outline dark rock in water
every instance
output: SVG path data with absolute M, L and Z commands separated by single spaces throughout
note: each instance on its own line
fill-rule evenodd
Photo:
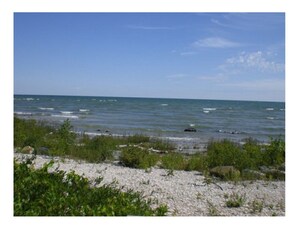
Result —
M 187 128 L 183 131 L 186 132 L 197 132 L 197 130 L 196 129 L 191 127 L 192 128 Z
M 235 168 L 236 167 L 230 166 L 218 166 L 211 169 L 210 170 L 210 175 L 218 177 L 225 179 L 235 178 L 236 177 L 240 176 L 240 171 Z
M 102 132 L 100 131 L 102 130 L 98 129 L 95 131 Z

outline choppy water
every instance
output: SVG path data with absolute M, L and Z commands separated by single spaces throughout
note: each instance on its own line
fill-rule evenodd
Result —
M 274 137 L 285 136 L 285 103 L 281 102 L 228 101 L 220 100 L 164 99 L 134 98 L 110 97 L 57 96 L 48 96 L 14 95 L 14 112 L 17 117 L 40 119 L 60 123 L 69 118 L 76 131 L 84 131 L 90 134 L 94 134 L 110 133 L 114 135 L 121 135 L 142 134 L 159 137 L 167 137 L 173 140 L 194 140 L 200 142 L 207 142 L 210 138 L 219 139 L 226 138 L 237 141 L 250 137 L 255 138 L 261 141 L 268 141 L 270 137 Z M 185 128 L 195 128 L 198 132 L 184 132 Z

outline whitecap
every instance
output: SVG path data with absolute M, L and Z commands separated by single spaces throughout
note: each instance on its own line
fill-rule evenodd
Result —
M 273 111 L 275 109 L 273 108 L 266 108 L 267 111 Z
M 217 109 L 215 108 L 203 108 L 204 111 L 215 111 Z
M 274 120 L 274 117 L 265 117 L 269 120 Z
M 87 109 L 79 109 L 79 112 L 89 112 L 91 110 Z
M 80 117 L 73 115 L 58 115 L 54 114 L 50 116 L 54 117 L 65 118 L 77 119 Z
M 161 104 L 161 106 L 168 106 L 168 104 Z
M 71 111 L 59 111 L 63 114 L 73 114 L 73 112 Z
M 28 112 L 14 112 L 14 114 L 19 115 L 27 116 L 30 115 L 28 116 L 34 115 L 32 113 Z
M 209 113 L 211 111 L 207 110 L 202 111 L 205 113 Z
M 23 100 L 32 101 L 35 99 L 33 98 L 26 98 Z
M 54 110 L 54 108 L 48 107 L 38 107 L 38 109 L 43 110 Z
M 190 127 L 194 127 L 196 125 L 194 124 L 189 124 Z

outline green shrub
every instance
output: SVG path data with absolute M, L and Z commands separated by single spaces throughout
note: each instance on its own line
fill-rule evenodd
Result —
M 240 169 L 244 168 L 243 164 L 244 164 L 246 156 L 242 154 L 242 151 L 239 145 L 230 141 L 225 139 L 225 140 L 220 141 L 216 142 L 213 141 L 208 144 L 207 149 L 207 159 L 208 167 L 211 168 L 218 166 L 233 166 L 236 168 Z
M 112 156 L 113 152 L 116 148 L 117 142 L 115 138 L 108 136 L 98 136 L 91 139 L 83 145 L 80 149 L 81 149 L 88 153 L 86 157 L 87 160 L 93 162 L 100 162 L 104 161 L 108 159 L 112 159 Z
M 236 193 L 232 193 L 229 197 L 227 194 L 228 200 L 226 202 L 226 206 L 229 208 L 236 208 L 240 207 L 244 204 L 246 200 L 246 196 L 244 195 L 240 195 Z
M 161 167 L 166 169 L 177 170 L 185 170 L 187 166 L 187 162 L 185 158 L 181 154 L 175 153 L 170 153 L 163 156 L 162 155 L 161 162 Z
M 153 209 L 150 201 L 145 201 L 141 195 L 132 191 L 124 192 L 110 185 L 106 185 L 99 187 L 90 187 L 88 180 L 72 172 L 67 174 L 62 171 L 55 171 L 52 173 L 48 173 L 48 169 L 53 163 L 46 164 L 43 168 L 35 170 L 31 168 L 30 161 L 22 163 L 14 163 L 14 215 L 17 216 L 112 216 L 141 215 L 147 216 L 164 215 L 167 211 L 167 207 L 163 205 Z
M 146 149 L 142 149 L 137 147 L 133 147 L 129 146 L 129 147 L 124 148 L 120 156 L 120 160 L 122 164 L 128 167 L 136 168 L 140 168 L 145 169 L 154 166 L 158 162 L 159 158 L 159 156 L 157 154 L 149 153 L 150 152 Z
M 251 138 L 245 140 L 245 144 L 243 146 L 243 150 L 242 154 L 244 154 L 246 155 L 245 168 L 252 169 L 258 169 L 259 166 L 263 165 L 263 149 L 261 145 L 255 140 Z
M 70 130 L 73 128 L 68 118 L 63 123 L 54 134 L 54 139 L 52 139 L 52 149 L 53 153 L 61 155 L 69 154 L 72 147 L 74 146 L 76 138 L 76 134 Z
M 47 145 L 47 139 L 50 138 L 50 134 L 54 131 L 53 127 L 51 127 L 46 123 L 41 121 L 31 120 L 25 120 L 14 117 L 14 146 L 17 147 L 31 146 L 32 147 L 36 150 L 41 147 Z
M 264 157 L 263 161 L 264 161 L 266 165 L 271 165 L 273 166 L 280 165 L 285 162 L 285 141 L 279 138 L 280 139 L 271 139 L 270 144 L 265 147 Z
M 206 157 L 200 154 L 196 154 L 191 156 L 190 156 L 187 161 L 186 171 L 205 171 L 207 168 L 207 164 Z

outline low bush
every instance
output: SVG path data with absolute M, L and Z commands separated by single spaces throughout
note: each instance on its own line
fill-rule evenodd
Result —
M 150 152 L 146 149 L 141 149 L 143 148 L 129 146 L 123 149 L 121 154 L 120 157 L 120 162 L 124 165 L 128 167 L 145 169 L 153 166 L 157 163 L 159 159 L 159 155 L 152 153 L 148 153 Z
M 213 141 L 208 144 L 206 155 L 207 163 L 208 167 L 211 168 L 218 166 L 233 166 L 242 172 L 246 169 L 258 170 L 262 166 L 272 166 L 274 167 L 282 165 L 285 161 L 285 142 L 281 139 L 271 139 L 270 143 L 266 145 L 263 145 L 252 139 L 246 139 L 246 141 L 242 146 L 236 143 L 226 140 L 213 142 Z
M 68 119 L 63 122 L 63 123 L 52 135 L 52 136 L 49 140 L 51 150 L 52 154 L 63 155 L 69 154 L 75 143 L 76 139 L 76 134 L 70 130 L 73 128 L 69 120 L 70 119 Z
M 71 155 L 78 158 L 82 158 L 90 162 L 100 162 L 113 159 L 113 151 L 116 150 L 117 146 L 117 139 L 109 136 L 97 136 L 93 138 L 88 138 L 90 137 L 86 136 L 84 137 L 83 137 L 78 145 L 76 145 L 72 152 L 70 152 Z
M 225 196 L 229 199 L 226 200 L 226 206 L 229 208 L 237 208 L 243 206 L 244 202 L 245 204 L 246 198 L 245 193 L 244 195 L 240 195 L 236 193 L 232 193 L 232 194 L 228 196 L 229 195 Z
M 207 147 L 207 163 L 209 168 L 212 168 L 218 166 L 233 166 L 239 169 L 242 169 L 245 159 L 245 156 L 243 155 L 240 147 L 239 144 L 234 143 L 229 140 L 225 139 L 225 140 L 215 142 L 213 141 L 210 142 Z
M 148 216 L 165 215 L 167 211 L 167 207 L 162 205 L 154 209 L 151 206 L 151 201 L 145 201 L 141 195 L 132 191 L 124 192 L 110 185 L 106 185 L 99 187 L 91 187 L 88 180 L 72 172 L 67 174 L 62 171 L 55 171 L 48 174 L 48 169 L 53 163 L 46 164 L 43 168 L 35 170 L 31 167 L 31 162 L 28 161 L 23 163 L 14 162 L 14 215 L 17 216 L 124 216 L 128 215 L 141 216 Z
M 259 144 L 257 140 L 250 138 L 249 138 L 245 140 L 245 144 L 242 147 L 242 154 L 245 155 L 245 161 L 244 168 L 249 169 L 259 169 L 257 168 L 261 165 L 263 165 L 263 147 Z
M 279 138 L 280 139 L 271 139 L 270 144 L 265 147 L 265 151 L 263 157 L 264 158 L 263 160 L 266 165 L 270 165 L 275 166 L 285 163 L 285 141 Z
M 171 153 L 164 155 L 161 159 L 161 167 L 166 169 L 177 170 L 185 170 L 187 167 L 187 162 L 183 155 L 176 153 Z
M 36 150 L 41 147 L 47 145 L 48 140 L 50 137 L 52 132 L 54 132 L 54 128 L 44 122 L 33 120 L 25 120 L 14 117 L 14 146 L 17 147 L 31 146 L 32 147 Z
M 190 171 L 203 171 L 207 170 L 207 160 L 205 156 L 206 155 L 196 154 L 191 156 L 190 156 L 187 161 L 187 165 L 185 169 L 185 170 Z

